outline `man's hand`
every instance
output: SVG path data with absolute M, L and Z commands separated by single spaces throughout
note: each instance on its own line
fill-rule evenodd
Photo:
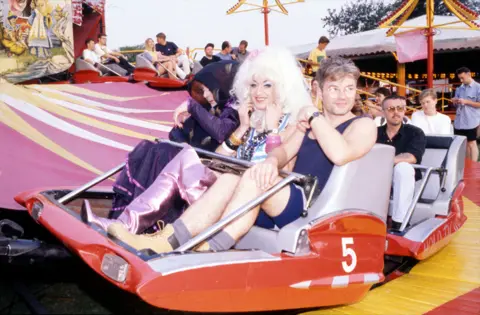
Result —
M 182 128 L 183 127 L 183 123 L 190 115 L 188 112 L 188 101 L 184 101 L 181 105 L 176 108 L 174 112 L 174 122 L 175 126 Z
M 112 58 L 116 63 L 120 63 L 120 62 L 119 58 L 118 58 L 114 56 L 112 56 Z
M 238 110 L 239 117 L 240 121 L 240 126 L 241 126 L 245 128 L 249 128 L 250 126 L 250 117 L 249 112 L 253 110 L 253 104 L 251 103 L 243 103 L 245 104 L 241 104 Z
M 231 55 L 232 59 L 235 60 L 237 59 L 236 55 L 232 54 Z
M 264 162 L 259 163 L 255 165 L 250 169 L 250 173 L 251 179 L 255 180 L 258 188 L 263 189 L 261 190 L 266 190 L 274 184 L 276 179 L 278 176 L 278 163 L 277 159 L 272 157 L 268 157 Z
M 297 121 L 303 123 L 307 123 L 308 126 L 308 121 L 313 114 L 314 113 L 320 111 L 315 107 L 310 105 L 308 106 L 302 107 L 297 117 Z

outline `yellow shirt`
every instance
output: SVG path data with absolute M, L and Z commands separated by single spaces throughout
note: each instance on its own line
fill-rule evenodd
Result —
M 327 57 L 325 50 L 319 50 L 317 46 L 316 48 L 312 50 L 308 58 L 308 60 L 315 62 L 319 64 L 323 59 Z M 319 67 L 317 66 L 312 65 L 312 69 L 315 73 L 317 71 Z

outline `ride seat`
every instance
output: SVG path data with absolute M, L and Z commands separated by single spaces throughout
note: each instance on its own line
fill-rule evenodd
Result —
M 367 212 L 380 218 L 386 222 L 388 211 L 388 206 L 392 180 L 394 153 L 394 147 L 381 144 L 375 144 L 371 151 L 361 158 L 341 166 L 335 166 L 323 190 L 308 210 L 308 216 L 300 218 L 279 230 L 269 230 L 254 226 L 236 245 L 236 249 L 260 249 L 270 253 L 277 253 L 284 251 L 295 253 L 298 239 L 302 230 L 307 229 L 316 222 L 335 213 L 347 210 L 353 210 Z
M 143 68 L 152 70 L 156 72 L 158 71 L 150 60 L 151 58 L 144 53 L 142 53 L 136 56 L 136 69 L 138 69 Z M 159 77 L 168 77 L 168 75 L 166 72 Z
M 101 77 L 102 73 L 102 72 L 94 66 L 88 62 L 86 61 L 81 57 L 80 57 L 76 59 L 75 64 L 75 70 L 76 72 L 83 71 L 94 71 L 98 72 Z
M 463 136 L 436 136 L 430 135 L 426 137 L 426 149 L 422 159 L 421 165 L 429 167 L 442 168 L 447 170 L 443 176 L 433 171 L 411 217 L 410 224 L 414 225 L 429 218 L 433 218 L 437 215 L 447 216 L 449 212 L 449 206 L 452 195 L 459 182 L 463 179 L 466 149 L 466 138 Z M 416 194 L 420 188 L 421 181 L 416 182 Z M 442 179 L 445 183 L 442 192 Z

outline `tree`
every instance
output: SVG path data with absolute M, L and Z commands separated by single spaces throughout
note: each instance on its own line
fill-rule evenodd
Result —
M 327 27 L 330 36 L 334 37 L 338 35 L 344 35 L 371 30 L 377 28 L 379 22 L 389 14 L 401 6 L 403 0 L 395 0 L 387 3 L 380 0 L 357 0 L 348 3 L 342 6 L 339 11 L 328 9 L 328 15 L 320 20 L 324 23 L 323 27 Z M 426 0 L 420 0 L 416 7 L 408 19 L 417 17 L 426 14 Z M 444 4 L 442 0 L 434 0 L 435 4 L 435 14 L 438 15 L 453 15 Z M 480 0 L 462 0 L 461 2 L 472 10 L 474 10 L 480 7 Z
M 127 46 L 123 46 L 118 49 L 121 51 L 137 51 L 141 50 L 142 52 L 145 48 L 145 45 L 143 44 L 138 44 L 140 45 Z M 138 53 L 126 53 L 125 55 L 127 58 L 129 62 L 135 62 L 135 58 Z

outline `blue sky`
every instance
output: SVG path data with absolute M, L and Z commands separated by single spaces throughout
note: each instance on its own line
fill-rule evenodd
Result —
M 249 42 L 249 49 L 258 48 L 264 46 L 263 15 L 256 11 L 238 14 L 226 15 L 226 11 L 235 4 L 237 0 L 107 0 L 106 20 L 108 39 L 108 45 L 112 48 L 143 43 L 146 38 L 153 37 L 159 32 L 167 33 L 167 40 L 173 41 L 180 47 L 203 47 L 208 42 L 213 42 L 218 49 L 223 40 L 229 40 L 233 45 L 237 45 L 240 40 L 245 39 Z M 320 19 L 326 15 L 328 8 L 338 8 L 348 0 L 305 0 L 305 2 L 286 6 L 289 12 L 288 16 L 275 12 L 269 14 L 270 37 L 270 45 L 290 47 L 310 43 L 315 43 L 321 35 L 328 35 Z M 250 3 L 262 4 L 262 0 L 249 0 Z

